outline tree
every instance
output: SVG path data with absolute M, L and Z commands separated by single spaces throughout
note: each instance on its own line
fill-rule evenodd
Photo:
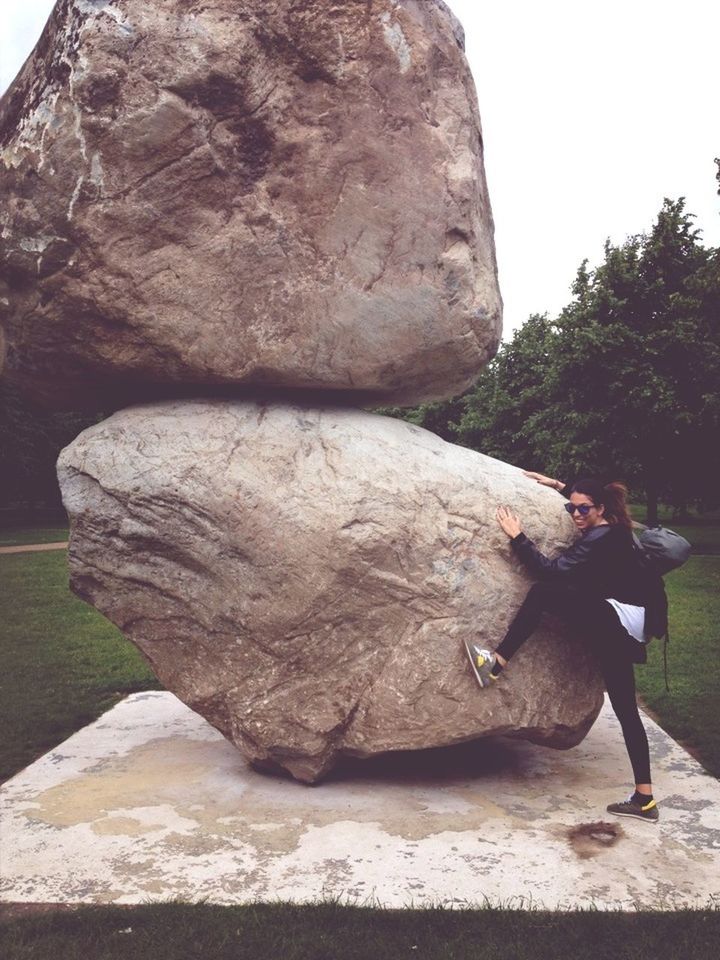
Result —
M 511 340 L 501 345 L 499 352 L 479 378 L 474 388 L 465 397 L 462 415 L 453 430 L 459 442 L 496 458 L 530 467 L 538 463 L 538 453 L 545 445 L 543 436 L 538 434 L 537 419 L 548 401 L 546 388 L 554 354 L 556 333 L 546 315 L 534 314 L 518 329 Z
M 460 417 L 463 409 L 464 394 L 446 401 L 436 401 L 423 404 L 413 408 L 389 407 L 372 408 L 372 412 L 382 415 L 401 419 L 435 433 L 443 439 L 455 443 L 454 421 Z
M 682 200 L 666 200 L 650 233 L 632 237 L 619 247 L 606 243 L 604 261 L 594 272 L 582 267 L 573 290 L 575 300 L 559 314 L 550 378 L 544 388 L 548 403 L 535 419 L 535 427 L 546 440 L 550 463 L 564 463 L 571 474 L 581 469 L 609 476 L 618 474 L 645 491 L 649 523 L 657 522 L 657 505 L 661 497 L 682 511 L 692 502 L 704 504 L 713 491 L 710 481 L 718 466 L 718 394 L 720 390 L 717 251 L 704 249 Z M 565 412 L 559 429 L 561 404 Z
M 374 412 L 400 418 L 434 432 L 446 440 L 470 447 L 490 456 L 516 463 L 537 463 L 537 451 L 542 445 L 532 427 L 533 418 L 542 408 L 544 402 L 542 390 L 552 353 L 553 328 L 545 315 L 533 315 L 515 334 L 511 341 L 502 344 L 497 355 L 480 375 L 473 388 L 460 396 L 447 401 L 424 404 L 414 408 L 379 408 Z
M 402 412 L 404 417 L 444 436 L 511 463 L 568 478 L 590 475 L 625 480 L 646 497 L 649 522 L 656 523 L 659 499 L 671 503 L 681 515 L 690 505 L 715 506 L 720 500 L 717 477 L 720 472 L 720 250 L 704 248 L 683 200 L 666 200 L 650 232 L 631 237 L 619 246 L 606 242 L 604 261 L 593 271 L 583 261 L 572 289 L 572 299 L 554 322 L 541 315 L 531 316 L 478 378 L 475 387 L 462 398 Z

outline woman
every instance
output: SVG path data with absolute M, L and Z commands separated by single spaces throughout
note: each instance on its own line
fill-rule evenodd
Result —
M 565 507 L 582 536 L 553 561 L 542 554 L 522 531 L 518 518 L 505 506 L 498 507 L 497 520 L 511 542 L 513 550 L 538 580 L 532 587 L 495 653 L 466 641 L 465 646 L 478 683 L 483 688 L 498 680 L 513 655 L 536 628 L 544 611 L 559 616 L 582 633 L 599 662 L 610 700 L 623 732 L 635 779 L 635 791 L 626 801 L 607 806 L 609 813 L 655 822 L 660 818 L 652 788 L 647 737 L 637 708 L 633 664 L 645 661 L 645 608 L 652 601 L 655 588 L 634 547 L 631 522 L 626 501 L 627 488 L 617 482 L 605 486 L 594 480 L 580 480 L 568 488 L 561 482 L 537 473 L 525 472 L 528 477 L 569 497 Z

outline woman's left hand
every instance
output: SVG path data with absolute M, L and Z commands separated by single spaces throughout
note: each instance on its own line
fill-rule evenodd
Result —
M 522 532 L 519 520 L 506 506 L 499 506 L 496 512 L 496 518 L 499 524 L 507 536 L 512 539 Z

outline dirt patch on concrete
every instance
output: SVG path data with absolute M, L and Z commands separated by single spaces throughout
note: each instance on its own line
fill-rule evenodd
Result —
M 580 859 L 588 859 L 594 857 L 603 850 L 613 846 L 625 835 L 622 828 L 617 824 L 600 821 L 581 824 L 569 829 L 566 835 L 571 847 Z

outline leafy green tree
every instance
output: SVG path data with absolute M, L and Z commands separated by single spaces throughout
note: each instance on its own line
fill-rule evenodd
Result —
M 494 457 L 518 464 L 530 466 L 537 463 L 538 451 L 544 448 L 544 436 L 538 432 L 537 419 L 549 400 L 546 388 L 554 357 L 556 332 L 546 315 L 534 314 L 515 333 L 511 340 L 502 344 L 495 358 L 481 374 L 473 390 L 465 396 L 463 412 L 453 430 L 459 442 Z
M 589 475 L 625 480 L 646 498 L 649 522 L 656 522 L 658 501 L 669 502 L 681 514 L 691 505 L 716 506 L 720 500 L 717 477 L 720 472 L 720 250 L 704 248 L 683 200 L 666 200 L 651 230 L 617 245 L 606 242 L 604 261 L 593 271 L 583 262 L 572 289 L 572 300 L 554 322 L 535 314 L 514 334 L 464 397 L 407 411 L 391 411 L 456 441 L 511 463 L 568 478 Z
M 465 394 L 449 400 L 426 403 L 413 408 L 393 407 L 385 407 L 373 408 L 373 412 L 382 415 L 401 419 L 435 433 L 443 439 L 452 442 L 457 442 L 454 421 L 461 416 L 463 409 L 463 401 Z
M 445 439 L 480 451 L 490 456 L 516 463 L 534 463 L 542 441 L 536 436 L 532 426 L 533 419 L 544 406 L 542 388 L 552 354 L 553 327 L 545 315 L 532 315 L 510 341 L 502 344 L 497 355 L 480 375 L 473 388 L 462 395 L 447 401 L 424 404 L 414 408 L 387 407 L 376 409 L 378 413 L 399 418 L 430 430 Z
M 690 502 L 705 503 L 713 490 L 708 480 L 718 469 L 718 394 L 720 390 L 717 251 L 705 250 L 682 200 L 666 200 L 650 233 L 633 237 L 618 247 L 607 242 L 604 262 L 593 272 L 582 266 L 573 291 L 574 301 L 560 313 L 550 376 L 544 388 L 548 403 L 533 424 L 547 443 L 548 461 L 575 475 L 578 471 L 620 476 L 645 491 L 649 522 L 656 522 L 658 501 L 663 498 L 682 511 Z

